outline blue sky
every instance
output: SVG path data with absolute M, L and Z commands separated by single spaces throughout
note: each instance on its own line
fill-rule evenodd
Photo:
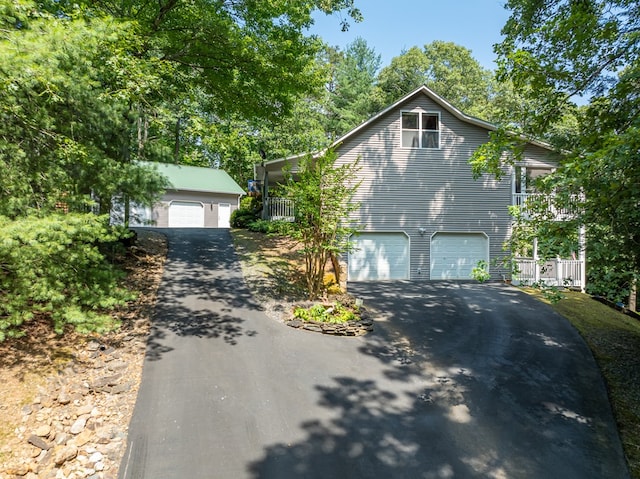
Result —
M 495 69 L 493 45 L 501 41 L 500 32 L 509 16 L 509 12 L 503 8 L 503 0 L 356 0 L 356 5 L 362 12 L 364 19 L 361 23 L 350 22 L 351 26 L 347 32 L 341 32 L 340 17 L 321 15 L 315 16 L 315 24 L 309 32 L 319 35 L 329 44 L 343 49 L 357 37 L 363 37 L 369 46 L 381 55 L 382 67 L 389 65 L 391 59 L 413 46 L 421 47 L 435 40 L 452 42 L 470 49 L 474 58 L 486 68 Z

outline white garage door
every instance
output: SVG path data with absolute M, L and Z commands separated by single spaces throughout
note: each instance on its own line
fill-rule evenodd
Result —
M 202 203 L 198 202 L 192 202 L 174 201 L 170 203 L 169 212 L 169 216 L 168 223 L 169 227 L 204 227 L 204 208 Z
M 431 240 L 431 256 L 430 279 L 471 279 L 471 272 L 480 260 L 489 261 L 489 241 L 486 235 L 478 233 L 435 233 Z
M 362 233 L 354 235 L 351 239 L 355 249 L 349 254 L 348 263 L 348 281 L 364 281 L 398 279 L 409 279 L 409 238 L 403 233 L 396 232 L 384 233 Z

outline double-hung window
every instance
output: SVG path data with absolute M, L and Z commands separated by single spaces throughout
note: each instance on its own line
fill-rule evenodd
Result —
M 440 148 L 440 119 L 438 113 L 401 112 L 402 143 L 402 147 L 411 148 L 436 149 Z

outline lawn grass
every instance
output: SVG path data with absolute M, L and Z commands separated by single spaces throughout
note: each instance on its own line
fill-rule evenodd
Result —
M 566 292 L 565 298 L 550 306 L 567 318 L 582 336 L 590 348 L 603 374 L 627 459 L 632 477 L 640 479 L 640 321 L 597 301 L 585 294 L 574 292 Z M 525 289 L 525 291 L 536 296 L 543 301 L 549 303 L 537 289 Z

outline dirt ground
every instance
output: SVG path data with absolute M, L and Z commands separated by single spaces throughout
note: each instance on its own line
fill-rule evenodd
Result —
M 166 241 L 163 235 L 148 231 L 140 231 L 136 245 L 128 250 L 127 254 L 117 259 L 128 273 L 125 283 L 128 288 L 139 293 L 137 299 L 114 313 L 122 322 L 122 327 L 117 331 L 104 335 L 80 335 L 70 330 L 63 335 L 55 334 L 46 318 L 35 319 L 28 324 L 25 337 L 18 339 L 9 339 L 0 344 L 0 431 L 0 477 L 14 477 L 6 472 L 7 468 L 24 460 L 21 456 L 33 454 L 31 446 L 19 438 L 21 426 L 25 419 L 22 411 L 36 400 L 47 385 L 57 380 L 68 370 L 83 367 L 83 354 L 91 340 L 112 347 L 130 361 L 127 375 L 138 380 L 144 355 L 144 344 L 148 335 L 150 314 L 156 299 L 156 292 L 161 278 L 166 252 Z M 137 386 L 121 401 L 130 401 L 130 411 L 135 400 Z M 126 428 L 130 418 L 122 417 L 118 426 Z M 56 415 L 55 406 L 49 414 Z

